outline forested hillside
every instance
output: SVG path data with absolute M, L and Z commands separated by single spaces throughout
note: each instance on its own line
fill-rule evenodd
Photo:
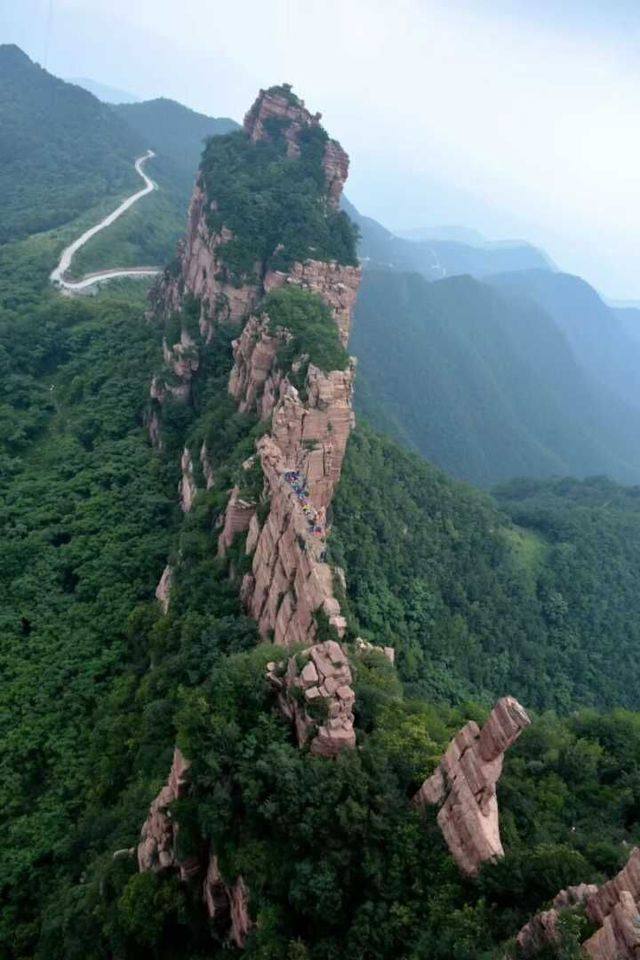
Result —
M 160 157 L 169 159 L 185 178 L 190 192 L 198 168 L 205 140 L 210 136 L 226 134 L 239 126 L 231 119 L 210 117 L 192 110 L 165 97 L 138 103 L 115 104 L 112 108 Z
M 625 320 L 633 316 L 633 311 L 619 313 L 606 305 L 599 295 L 585 280 L 568 274 L 534 270 L 504 274 L 490 278 L 490 282 L 505 295 L 520 303 L 524 299 L 536 303 L 553 319 L 568 341 L 577 360 L 593 379 L 603 384 L 623 402 L 636 408 L 640 408 L 640 345 L 632 323 L 625 325 Z
M 606 473 L 625 483 L 640 479 L 640 416 L 579 362 L 557 322 L 531 299 L 505 297 L 491 287 L 468 277 L 456 277 L 429 284 L 419 275 L 371 269 L 365 272 L 357 307 L 351 349 L 360 359 L 361 382 L 356 396 L 361 411 L 376 424 L 456 476 L 485 486 L 514 476 L 587 475 Z
M 640 712 L 639 640 L 640 490 L 605 479 L 510 481 L 490 495 L 472 489 L 362 424 L 351 434 L 340 478 L 339 450 L 351 427 L 352 366 L 345 350 L 351 295 L 357 291 L 356 235 L 337 203 L 349 161 L 287 85 L 261 92 L 245 128 L 209 141 L 200 172 L 200 196 L 185 243 L 146 302 L 142 286 L 115 286 L 90 299 L 64 299 L 46 285 L 49 265 L 78 219 L 64 229 L 6 244 L 0 250 L 0 512 L 5 535 L 0 566 L 0 793 L 4 820 L 0 859 L 0 957 L 12 960 L 512 960 L 518 929 L 565 886 L 605 880 L 617 872 L 640 837 Z M 414 446 L 428 442 L 483 481 L 601 461 L 623 473 L 622 441 L 638 435 L 633 417 L 616 426 L 550 318 L 536 304 L 514 306 L 489 287 L 465 276 L 430 285 L 419 275 L 375 270 L 365 275 L 351 349 L 361 355 L 368 413 Z M 484 720 L 496 696 L 518 695 L 534 721 L 508 753 L 497 793 L 505 855 L 472 877 L 460 874 L 431 808 L 422 814 L 409 802 L 464 722 Z M 331 692 L 353 706 L 353 741 L 331 756 L 314 751 L 291 720 L 306 693 L 286 699 L 285 678 L 313 667 L 304 644 L 273 646 L 287 591 L 295 611 L 320 587 L 326 591 L 309 615 L 314 648 L 338 649 L 350 681 Z M 154 810 L 170 840 L 149 869 L 135 850 L 176 756 L 189 758 L 185 790 Z M 270 627 L 249 615 L 248 588 L 257 591 L 261 559 L 277 545 Z M 548 956 L 576 960 L 593 925 L 577 907 Z M 336 718 L 326 683 L 310 707 L 308 738 Z M 25 223 L 41 201 L 23 194 Z M 314 484 L 323 494 L 338 490 L 313 509 Z M 243 912 L 243 939 L 229 930 Z M 293 461 L 278 473 L 282 449 Z
M 133 168 L 133 159 L 144 151 L 144 144 L 132 129 L 103 104 L 85 90 L 56 78 L 34 63 L 17 46 L 1 45 L 0 50 L 0 244 L 66 223 L 106 197 L 118 198 L 136 190 L 139 180 Z

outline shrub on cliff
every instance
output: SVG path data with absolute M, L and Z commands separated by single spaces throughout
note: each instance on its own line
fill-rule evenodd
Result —
M 291 338 L 279 348 L 278 355 L 281 366 L 288 370 L 293 362 L 302 355 L 308 356 L 309 362 L 325 372 L 346 369 L 349 358 L 347 352 L 340 342 L 337 328 L 329 308 L 319 296 L 299 288 L 291 286 L 272 291 L 266 298 L 263 304 L 263 310 L 269 317 L 272 332 L 281 326 L 292 334 Z
M 327 134 L 318 126 L 303 132 L 300 137 L 301 153 L 299 158 L 287 157 L 285 140 L 281 135 L 268 142 L 251 143 L 243 131 L 211 139 L 205 148 L 201 168 L 207 195 L 215 199 L 216 208 L 208 213 L 209 227 L 218 232 L 224 224 L 234 237 L 220 248 L 218 254 L 238 284 L 254 276 L 255 271 L 267 268 L 285 270 L 294 262 L 308 259 L 335 260 L 343 264 L 357 265 L 356 244 L 356 229 L 345 213 L 331 209 L 327 202 L 322 160 Z

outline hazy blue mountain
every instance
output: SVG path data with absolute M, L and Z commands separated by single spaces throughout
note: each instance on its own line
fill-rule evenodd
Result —
M 533 269 L 551 270 L 554 266 L 544 253 L 533 246 L 521 241 L 510 243 L 489 243 L 482 241 L 477 245 L 450 240 L 430 239 L 409 239 L 394 234 L 376 221 L 361 214 L 352 204 L 345 200 L 344 208 L 359 227 L 361 235 L 359 254 L 366 265 L 420 272 L 427 280 L 434 280 L 449 276 L 468 274 L 479 278 L 507 271 Z
M 636 341 L 640 342 L 640 307 L 634 306 L 626 306 L 624 307 L 616 306 L 611 308 L 613 312 L 620 322 L 625 333 Z
M 133 94 L 115 87 L 110 86 L 88 78 L 66 78 L 68 82 L 80 86 L 88 91 L 103 102 L 111 104 L 130 103 L 140 102 L 140 98 Z
M 587 475 L 607 473 L 627 483 L 640 480 L 640 415 L 581 367 L 558 324 L 534 302 L 502 295 L 496 289 L 469 277 L 454 277 L 430 284 L 417 274 L 371 269 L 365 272 L 356 312 L 351 348 L 359 359 L 359 384 L 356 395 L 358 408 L 373 423 L 458 477 L 485 485 L 514 476 Z
M 490 282 L 504 294 L 514 299 L 525 298 L 535 302 L 549 314 L 566 337 L 579 364 L 595 378 L 626 402 L 640 408 L 640 339 L 634 328 L 640 312 L 632 309 L 627 311 L 610 308 L 590 285 L 579 277 L 563 273 L 535 270 L 508 274 L 490 278 Z
M 477 246 L 481 246 L 486 242 L 486 238 L 478 230 L 458 225 L 437 225 L 396 231 L 396 235 L 403 238 L 416 241 L 433 239 L 458 242 Z

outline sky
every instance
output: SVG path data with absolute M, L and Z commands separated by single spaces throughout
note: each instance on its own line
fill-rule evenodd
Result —
M 260 88 L 288 81 L 313 111 L 321 110 L 328 132 L 339 139 L 352 158 L 347 194 L 360 211 L 397 230 L 453 223 L 476 229 L 493 241 L 520 237 L 543 247 L 560 268 L 583 276 L 609 298 L 640 300 L 637 238 L 640 215 L 640 7 L 636 0 L 294 0 L 0 0 L 0 42 L 14 42 L 55 74 L 65 77 L 88 77 L 145 98 L 165 95 L 210 115 L 242 118 Z

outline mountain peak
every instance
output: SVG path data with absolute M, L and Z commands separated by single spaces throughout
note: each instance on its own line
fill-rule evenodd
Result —
M 33 65 L 33 61 L 29 57 L 17 44 L 0 44 L 0 62 L 4 65 L 10 65 L 12 64 L 25 66 L 28 65 Z

